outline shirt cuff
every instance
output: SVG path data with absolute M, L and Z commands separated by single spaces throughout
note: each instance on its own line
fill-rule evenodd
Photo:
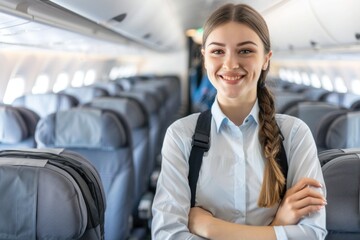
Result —
M 276 235 L 276 239 L 279 240 L 288 240 L 287 236 L 283 227 L 281 226 L 274 226 L 274 230 Z

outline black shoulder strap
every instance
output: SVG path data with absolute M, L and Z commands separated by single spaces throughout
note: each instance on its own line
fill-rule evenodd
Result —
M 210 108 L 209 110 L 202 112 L 199 116 L 197 120 L 197 124 L 195 130 L 192 141 L 192 147 L 189 159 L 189 173 L 188 177 L 191 194 L 191 207 L 194 207 L 195 205 L 196 187 L 198 179 L 204 153 L 208 151 L 210 147 L 210 133 L 212 114 Z
M 198 179 L 204 153 L 208 151 L 210 147 L 210 135 L 211 123 L 212 115 L 210 109 L 201 113 L 198 118 L 197 123 L 193 137 L 192 144 L 192 148 L 190 153 L 189 162 L 189 173 L 188 177 L 191 194 L 191 207 L 195 206 L 196 187 Z M 277 156 L 277 160 L 280 167 L 285 178 L 287 178 L 288 166 L 286 154 L 284 149 L 283 142 L 284 138 L 279 127 L 280 134 L 282 139 L 281 144 L 281 148 Z M 286 183 L 283 190 L 281 197 L 282 199 L 286 192 L 286 191 Z
M 280 129 L 278 126 L 281 139 L 281 146 L 280 150 L 277 155 L 277 161 L 281 169 L 282 173 L 285 177 L 285 184 L 280 197 L 281 197 L 282 200 L 286 192 L 286 184 L 288 169 L 288 165 L 287 158 L 284 146 L 283 144 L 284 138 Z

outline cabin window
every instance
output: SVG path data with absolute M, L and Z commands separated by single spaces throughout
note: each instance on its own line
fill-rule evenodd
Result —
M 305 86 L 309 86 L 311 85 L 311 81 L 307 73 L 306 72 L 302 72 L 301 75 L 303 84 L 307 85 Z
M 351 85 L 353 93 L 360 95 L 360 80 L 358 79 L 354 79 L 353 81 L 352 79 Z
M 34 94 L 38 94 L 47 92 L 49 84 L 49 78 L 48 76 L 43 74 L 38 76 L 35 82 L 35 84 L 32 89 L 32 93 Z
M 64 73 L 60 73 L 57 78 L 55 83 L 53 87 L 53 92 L 57 93 L 58 92 L 62 91 L 63 90 L 67 87 L 68 87 L 69 83 L 69 78 L 68 74 Z
M 84 85 L 88 86 L 89 85 L 93 84 L 95 82 L 96 74 L 95 70 L 91 70 L 93 69 L 89 70 L 86 73 L 84 80 Z
M 327 91 L 332 91 L 334 90 L 333 85 L 330 78 L 326 75 L 323 75 L 321 79 L 321 83 L 324 89 L 329 90 Z
M 321 83 L 319 78 L 317 74 L 313 73 L 311 75 L 311 85 L 316 88 L 321 88 Z
M 287 81 L 287 73 L 285 69 L 281 68 L 279 71 L 279 76 L 281 80 L 286 81 Z
M 75 87 L 81 87 L 83 84 L 85 75 L 83 71 L 79 71 L 75 72 L 73 79 L 71 83 L 72 86 Z
M 344 82 L 344 81 L 341 77 L 337 77 L 336 79 L 335 77 L 335 89 L 336 91 L 341 93 L 345 93 L 347 92 L 347 88 Z
M 293 71 L 293 75 L 292 73 L 294 81 L 296 84 L 302 84 L 302 79 L 300 73 L 297 71 Z
M 3 101 L 6 104 L 10 104 L 17 98 L 23 95 L 24 93 L 25 87 L 25 83 L 24 78 L 20 77 L 14 77 L 9 80 L 5 93 Z
M 113 67 L 110 72 L 109 75 L 110 80 L 114 80 L 118 78 L 120 74 L 120 68 L 118 67 Z

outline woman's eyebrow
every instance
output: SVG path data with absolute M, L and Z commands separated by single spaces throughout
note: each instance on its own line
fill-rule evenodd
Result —
M 255 42 L 251 41 L 243 41 L 245 42 L 241 42 L 236 45 L 237 46 L 241 46 L 245 45 L 250 44 L 257 46 L 257 44 Z M 222 46 L 220 47 L 225 47 L 226 45 L 227 44 L 216 42 L 212 42 L 207 45 L 208 46 L 213 45 Z

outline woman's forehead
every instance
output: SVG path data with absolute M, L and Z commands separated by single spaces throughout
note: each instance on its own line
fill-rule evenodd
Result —
M 228 45 L 237 45 L 238 43 L 250 41 L 248 42 L 254 42 L 258 46 L 262 43 L 260 38 L 255 31 L 245 24 L 231 21 L 233 22 L 228 22 L 215 27 L 209 34 L 206 40 L 205 47 L 214 42 L 223 44 Z

